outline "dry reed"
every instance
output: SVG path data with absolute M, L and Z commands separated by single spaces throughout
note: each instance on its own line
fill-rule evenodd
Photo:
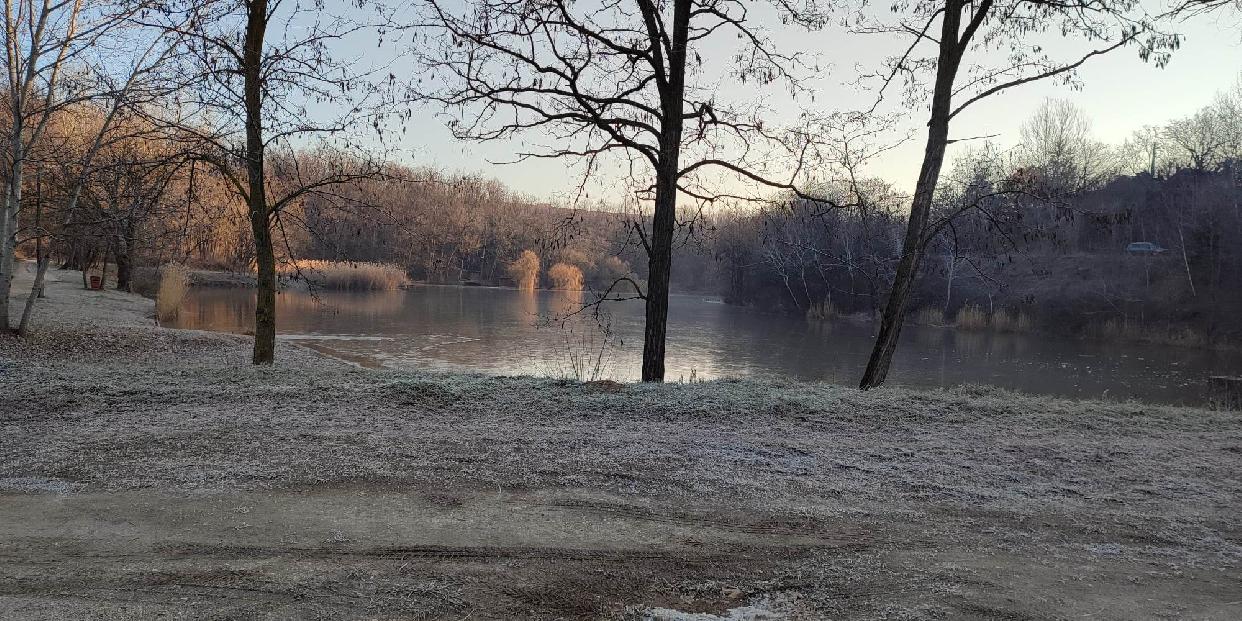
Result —
M 837 312 L 835 308 L 829 300 L 824 300 L 823 302 L 815 303 L 811 303 L 806 312 L 806 316 L 808 320 L 827 321 L 837 316 Z
M 404 269 L 396 264 L 368 262 L 351 262 L 320 260 L 304 260 L 291 264 L 285 264 L 278 267 L 278 276 L 289 278 L 303 278 L 313 285 L 327 289 L 350 290 L 394 290 L 409 284 L 409 279 Z
M 979 330 L 986 329 L 989 324 L 988 314 L 977 305 L 965 305 L 958 312 L 954 323 L 959 329 L 974 330 Z
M 917 312 L 914 318 L 914 322 L 919 325 L 936 326 L 945 326 L 945 316 L 943 310 L 933 307 L 924 307 Z
M 1008 332 L 1013 331 L 1016 321 L 1016 317 L 1003 309 L 993 313 L 990 319 L 991 326 L 994 331 L 1001 332 Z
M 569 291 L 579 291 L 583 290 L 583 276 L 582 272 L 578 267 L 564 263 L 555 263 L 548 271 L 548 277 L 553 282 L 553 289 Z
M 524 250 L 519 257 L 510 264 L 507 270 L 511 278 L 516 282 L 519 289 L 524 290 L 533 290 L 537 287 L 540 268 L 540 260 L 537 254 L 530 250 Z
M 1016 314 L 1014 324 L 1014 331 L 1019 332 L 1030 332 L 1034 326 L 1034 321 L 1030 315 L 1023 311 L 1018 311 Z
M 177 317 L 190 287 L 190 272 L 186 267 L 180 264 L 173 263 L 164 265 L 160 272 L 160 277 L 156 300 L 156 314 L 159 321 L 169 321 Z

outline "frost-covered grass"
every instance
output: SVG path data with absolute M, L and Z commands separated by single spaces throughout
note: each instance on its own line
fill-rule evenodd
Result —
M 22 419 L 21 429 L 0 452 L 0 476 L 62 479 L 104 489 L 139 487 L 247 487 L 370 479 L 518 486 L 587 486 L 611 491 L 711 497 L 734 495 L 762 502 L 797 503 L 805 496 L 851 499 L 849 504 L 939 502 L 1027 511 L 1057 506 L 1066 511 L 1145 507 L 1173 515 L 1236 503 L 1240 489 L 1235 471 L 1242 428 L 1236 415 L 1198 410 L 1059 400 L 978 388 L 924 392 L 890 389 L 867 392 L 823 384 L 721 381 L 679 385 L 625 385 L 619 392 L 552 379 L 368 371 L 295 359 L 284 369 L 246 367 L 242 348 L 235 359 L 138 369 L 128 364 L 55 364 L 22 373 L 25 380 L 6 387 L 8 415 Z
M 516 511 L 552 534 L 579 529 L 583 507 L 598 507 L 597 534 L 671 523 L 721 530 L 733 543 L 716 547 L 644 532 L 635 559 L 667 545 L 673 558 L 716 553 L 743 576 L 757 560 L 788 557 L 786 571 L 745 593 L 790 592 L 822 613 L 804 618 L 854 618 L 863 597 L 898 618 L 1006 617 L 1022 618 L 1055 604 L 1056 617 L 1082 616 L 1102 607 L 1118 618 L 1157 616 L 1153 611 L 1233 611 L 1242 556 L 1242 476 L 1242 418 L 1235 413 L 1123 403 L 1072 401 L 976 387 L 928 391 L 889 388 L 864 392 L 829 384 L 750 380 L 676 384 L 597 384 L 543 378 L 397 372 L 358 369 L 281 342 L 276 368 L 251 367 L 246 338 L 157 328 L 150 319 L 151 302 L 112 292 L 100 296 L 54 281 L 43 322 L 29 341 L 0 340 L 0 494 L 69 494 L 110 500 L 143 493 L 169 498 L 263 498 L 282 490 L 344 490 L 340 502 L 375 503 L 371 492 L 427 491 L 449 498 L 587 498 L 586 505 L 547 504 Z M 558 560 L 549 562 L 610 585 L 616 571 L 640 561 L 603 559 L 596 574 Z M 640 566 L 641 585 L 682 564 Z M 264 563 L 277 578 L 300 587 L 303 574 Z M 504 520 L 470 539 L 489 543 L 504 533 Z M 505 555 L 496 580 L 506 580 L 516 565 Z M 855 546 L 849 554 L 822 545 L 825 538 Z M 743 598 L 717 610 L 750 610 L 754 602 Z M 295 521 L 271 525 L 272 533 L 296 532 Z M 507 592 L 507 584 L 487 583 L 486 593 Z M 485 584 L 473 573 L 461 585 Z M 744 529 L 728 527 L 745 515 Z M 459 517 L 472 518 L 468 502 Z
M 94 303 L 117 305 L 115 330 L 83 326 L 39 329 L 30 341 L 0 345 L 4 419 L 21 421 L 0 449 L 0 476 L 62 478 L 105 489 L 154 484 L 187 487 L 329 481 L 366 477 L 426 480 L 443 477 L 467 482 L 518 485 L 592 485 L 621 491 L 638 488 L 660 494 L 736 494 L 792 502 L 804 494 L 873 502 L 914 501 L 969 503 L 979 506 L 1097 508 L 1157 505 L 1173 514 L 1237 502 L 1242 486 L 1235 472 L 1242 444 L 1242 418 L 1233 413 L 1137 404 L 1063 400 L 977 387 L 929 391 L 889 388 L 865 392 L 828 384 L 752 380 L 660 385 L 630 384 L 615 392 L 568 380 L 359 370 L 283 343 L 275 369 L 247 366 L 249 341 L 240 337 L 135 325 L 140 313 L 120 314 L 126 300 L 148 301 L 115 293 Z M 47 317 L 78 304 L 59 292 L 77 291 L 54 282 Z

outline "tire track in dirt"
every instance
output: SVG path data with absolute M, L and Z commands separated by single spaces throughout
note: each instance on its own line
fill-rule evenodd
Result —
M 830 525 L 819 520 L 791 518 L 787 520 L 777 518 L 747 522 L 680 512 L 660 512 L 637 506 L 572 500 L 550 503 L 548 506 L 591 513 L 603 513 L 641 521 L 681 526 L 701 527 L 736 533 L 808 538 L 817 540 L 819 547 L 832 547 L 858 549 L 874 545 L 877 541 L 871 532 L 862 529 L 840 525 Z
M 292 557 L 309 560 L 315 559 L 350 558 L 388 560 L 405 560 L 414 559 L 484 561 L 519 559 L 524 560 L 630 562 L 639 561 L 669 561 L 687 563 L 717 563 L 764 557 L 775 552 L 805 554 L 813 551 L 842 550 L 842 545 L 777 545 L 713 546 L 712 552 L 700 552 L 690 549 L 647 549 L 635 550 L 518 546 L 452 546 L 430 545 L 353 548 L 255 546 L 182 543 L 157 546 L 152 556 L 222 557 L 251 559 L 281 557 Z

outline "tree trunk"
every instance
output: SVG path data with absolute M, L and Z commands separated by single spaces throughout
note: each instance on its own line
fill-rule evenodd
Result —
M 648 250 L 649 262 L 642 371 L 641 378 L 643 382 L 663 382 L 665 374 L 665 363 L 669 286 L 671 275 L 672 240 L 675 227 L 676 197 L 683 123 L 684 82 L 691 0 L 676 0 L 674 7 L 672 44 L 669 49 L 667 81 L 660 87 L 661 107 L 663 119 L 659 161 L 656 167 L 655 205 L 650 243 Z
M 951 299 L 953 283 L 955 274 L 956 260 L 956 253 L 955 251 L 948 254 L 948 261 L 947 280 L 945 298 L 943 309 L 944 315 L 947 317 L 951 307 Z
M 671 259 L 673 231 L 675 226 L 675 186 L 675 180 L 676 170 L 669 174 L 660 174 L 659 177 L 675 177 L 670 180 L 661 179 L 657 183 L 657 194 L 649 252 L 649 272 L 646 294 L 646 309 L 642 371 L 641 379 L 645 382 L 659 382 L 664 380 L 669 287 L 671 274 Z
M 117 271 L 117 291 L 132 292 L 132 258 L 131 254 L 132 238 L 131 225 L 125 224 L 123 233 L 117 237 L 116 243 L 115 256 Z
M 36 200 L 34 220 L 34 226 L 36 237 L 36 275 L 22 313 L 17 330 L 18 336 L 26 336 L 37 299 L 44 297 L 44 285 L 47 267 L 50 262 L 43 238 L 45 232 L 42 227 L 42 200 L 41 175 L 36 175 Z
M 1182 222 L 1179 214 L 1178 223 L 1178 229 L 1179 241 L 1181 248 L 1181 252 L 1186 275 L 1188 284 L 1192 297 L 1197 297 L 1197 293 L 1195 287 L 1186 249 L 1186 245 L 1184 239 Z
M 37 299 L 43 297 L 46 273 L 50 260 L 47 251 L 39 251 L 37 258 L 37 272 L 30 293 L 26 301 L 17 331 L 18 336 L 26 336 L 28 333 L 30 320 L 33 314 L 33 310 Z
M 958 45 L 958 35 L 961 18 L 961 5 L 949 1 L 943 18 L 938 61 L 924 158 L 912 203 L 902 253 L 882 318 L 879 332 L 860 384 L 861 389 L 866 390 L 881 385 L 886 379 L 898 341 L 909 299 L 925 250 L 924 242 L 935 193 L 947 145 L 953 86 L 963 47 Z
M 17 212 L 20 204 L 21 196 L 22 170 L 20 160 L 16 160 L 9 173 L 10 177 L 5 192 L 3 211 L 0 215 L 0 334 L 7 334 L 11 331 L 10 314 L 10 292 L 15 270 L 16 233 L 17 229 Z
M 267 20 L 267 0 L 249 0 L 246 4 L 248 15 L 242 65 L 246 121 L 246 162 L 248 182 L 248 208 L 255 245 L 257 274 L 256 291 L 255 332 L 253 354 L 253 364 L 272 364 L 274 360 L 275 336 L 275 263 L 271 227 L 271 215 L 266 201 L 264 163 L 265 151 L 262 124 L 262 58 Z
M 111 243 L 107 243 L 104 247 L 100 279 L 100 291 L 104 290 L 106 287 L 106 273 L 108 268 L 111 252 Z
M 93 265 L 95 257 L 94 256 L 94 248 L 89 253 L 84 255 L 82 260 L 81 269 L 82 283 L 83 289 L 89 289 L 89 271 Z

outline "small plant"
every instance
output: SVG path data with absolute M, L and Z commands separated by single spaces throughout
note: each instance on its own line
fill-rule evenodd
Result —
M 609 322 L 599 323 L 580 321 L 566 321 L 561 324 L 564 347 L 564 358 L 565 366 L 560 369 L 558 375 L 563 379 L 568 379 L 580 382 L 599 382 L 607 379 L 605 375 L 609 366 L 614 347 L 614 336 Z
M 583 290 L 583 275 L 580 269 L 576 266 L 564 263 L 555 263 L 548 271 L 548 276 L 552 282 L 554 289 L 568 291 L 579 291 Z
M 976 305 L 965 305 L 958 312 L 954 323 L 958 328 L 968 330 L 980 330 L 985 329 L 989 326 L 988 316 L 986 312 Z
M 161 322 L 171 321 L 177 317 L 190 287 L 190 272 L 184 265 L 174 263 L 164 265 L 160 272 L 160 278 L 156 298 L 156 312 L 157 320 Z
M 537 254 L 530 250 L 524 250 L 519 257 L 508 266 L 507 270 L 511 278 L 516 282 L 519 289 L 532 291 L 537 287 L 540 268 L 540 260 Z

